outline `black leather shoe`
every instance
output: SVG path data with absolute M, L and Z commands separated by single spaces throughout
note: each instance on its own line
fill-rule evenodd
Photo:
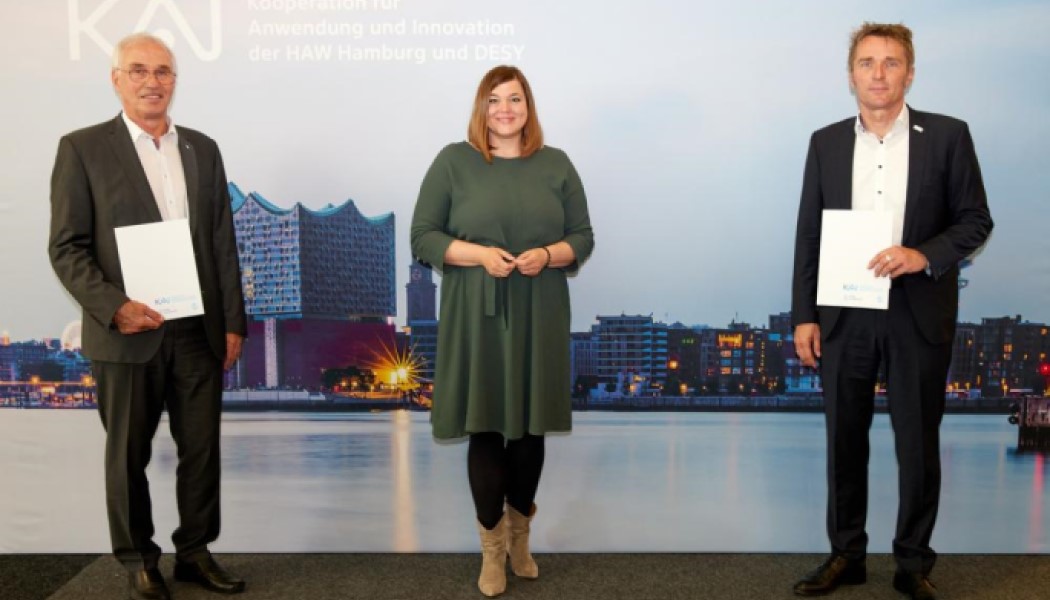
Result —
M 893 580 L 893 587 L 898 591 L 908 595 L 914 600 L 935 600 L 937 596 L 935 587 L 926 576 L 920 573 L 914 573 L 903 571 L 898 569 L 895 574 Z
M 174 572 L 174 577 L 177 581 L 195 583 L 210 591 L 226 594 L 242 593 L 245 589 L 245 582 L 226 571 L 216 562 L 212 556 L 208 555 L 193 562 L 176 561 Z
M 820 566 L 795 584 L 793 590 L 796 595 L 803 596 L 817 596 L 832 593 L 839 585 L 858 585 L 866 582 L 866 568 L 864 560 L 851 560 L 839 555 L 832 555 Z
M 170 600 L 171 596 L 163 578 L 158 569 L 154 568 L 150 568 L 129 572 L 129 598 L 132 600 Z

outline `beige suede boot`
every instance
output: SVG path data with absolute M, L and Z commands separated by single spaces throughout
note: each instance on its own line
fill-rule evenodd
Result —
M 494 529 L 488 530 L 478 522 L 478 529 L 480 534 L 482 555 L 482 567 L 478 582 L 479 589 L 485 596 L 494 597 L 503 593 L 506 588 L 507 530 L 507 517 L 505 513 Z
M 536 579 L 538 575 L 538 566 L 530 553 L 529 546 L 530 523 L 536 512 L 536 505 L 532 504 L 528 517 L 522 514 L 509 505 L 505 514 L 508 521 L 508 549 L 512 572 L 518 577 L 530 579 Z

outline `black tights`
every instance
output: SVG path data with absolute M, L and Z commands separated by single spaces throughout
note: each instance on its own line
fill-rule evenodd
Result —
M 544 436 L 526 434 L 520 439 L 505 441 L 502 433 L 492 432 L 470 434 L 468 450 L 468 476 L 478 520 L 486 529 L 493 529 L 502 517 L 505 502 L 524 515 L 529 515 L 536 493 L 544 460 Z

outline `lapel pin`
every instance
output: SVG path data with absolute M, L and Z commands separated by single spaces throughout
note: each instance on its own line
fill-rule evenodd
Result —
M 922 133 L 924 130 L 921 126 L 917 125 L 913 125 L 913 129 L 917 132 Z

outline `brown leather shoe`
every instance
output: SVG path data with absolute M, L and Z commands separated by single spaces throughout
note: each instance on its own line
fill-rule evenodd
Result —
M 160 572 L 155 568 L 143 569 L 129 572 L 129 598 L 132 600 L 170 600 L 170 593 Z
M 913 573 L 897 569 L 893 579 L 893 587 L 898 591 L 908 595 L 914 600 L 936 600 L 937 596 L 935 587 L 930 581 L 927 576 L 920 573 Z
M 195 583 L 208 590 L 219 593 L 228 594 L 235 594 L 243 592 L 246 586 L 244 580 L 238 578 L 228 572 L 219 565 L 211 555 L 207 555 L 193 562 L 176 561 L 174 572 L 174 577 L 177 581 Z
M 820 566 L 795 584 L 793 590 L 796 595 L 803 596 L 817 596 L 832 593 L 839 585 L 858 585 L 866 582 L 866 568 L 864 560 L 850 560 L 840 555 L 833 554 Z

